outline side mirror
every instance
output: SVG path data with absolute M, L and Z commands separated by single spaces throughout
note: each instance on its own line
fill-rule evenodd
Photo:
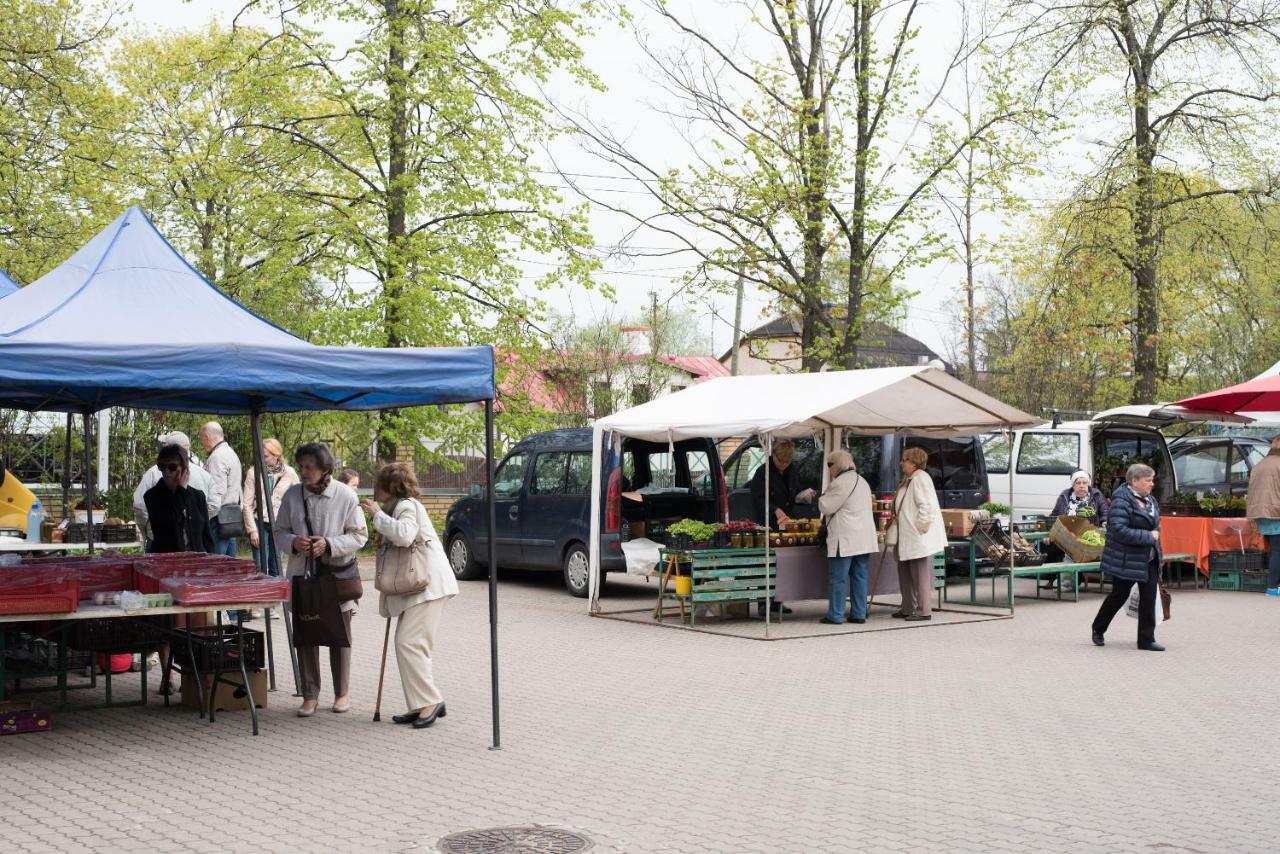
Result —
M 469 492 L 471 498 L 483 498 L 485 494 L 485 487 L 480 484 L 471 484 Z

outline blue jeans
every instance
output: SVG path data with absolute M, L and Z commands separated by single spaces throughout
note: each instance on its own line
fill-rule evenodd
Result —
M 1267 588 L 1280 588 L 1280 534 L 1266 536 L 1269 552 L 1268 565 Z
M 214 549 L 212 553 L 216 555 L 222 555 L 234 558 L 237 554 L 237 539 L 233 538 L 222 540 L 213 534 Z
M 275 558 L 269 565 L 265 566 L 266 574 L 279 577 L 282 573 L 282 563 L 280 554 L 275 550 L 273 534 L 265 524 L 258 525 L 259 541 L 266 549 L 267 558 Z M 257 546 L 251 546 L 254 561 L 260 568 L 264 566 L 260 553 L 262 550 Z
M 828 562 L 829 600 L 828 619 L 834 622 L 844 622 L 844 603 L 847 597 L 851 599 L 850 619 L 866 619 L 867 592 L 868 582 L 867 575 L 869 555 L 829 557 Z

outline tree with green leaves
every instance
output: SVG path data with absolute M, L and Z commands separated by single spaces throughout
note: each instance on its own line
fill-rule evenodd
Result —
M 1161 324 L 1161 303 L 1172 296 L 1171 281 L 1163 269 L 1164 254 L 1172 249 L 1161 223 L 1179 215 L 1176 209 L 1218 196 L 1235 196 L 1247 204 L 1275 198 L 1280 190 L 1280 173 L 1275 169 L 1280 91 L 1275 60 L 1280 43 L 1280 5 L 1274 0 L 1203 0 L 1194 4 L 1170 0 L 1088 0 L 1064 5 L 1040 0 L 1012 0 L 1018 42 L 1042 58 L 1036 72 L 1050 94 L 1052 81 L 1070 79 L 1077 84 L 1054 91 L 1055 99 L 1069 99 L 1088 124 L 1087 139 L 1102 148 L 1079 196 L 1097 201 L 1080 214 L 1080 229 L 1107 231 L 1115 215 L 1121 216 L 1126 226 L 1107 248 L 1132 279 L 1132 402 L 1151 402 L 1158 397 L 1165 330 Z M 1207 182 L 1191 180 L 1197 174 L 1210 178 Z

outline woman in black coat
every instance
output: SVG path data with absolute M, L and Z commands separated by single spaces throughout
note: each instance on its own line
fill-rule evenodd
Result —
M 1107 514 L 1107 502 L 1101 491 L 1092 486 L 1089 475 L 1083 471 L 1078 471 L 1072 476 L 1072 485 L 1060 493 L 1050 515 L 1055 517 L 1066 515 L 1079 515 L 1081 509 L 1088 507 L 1092 511 L 1097 524 L 1101 525 L 1105 523 Z
M 189 463 L 183 449 L 177 445 L 166 445 L 158 452 L 157 465 L 163 477 L 143 495 L 153 533 L 152 552 L 213 552 L 213 541 L 209 530 L 207 499 L 203 492 L 188 485 L 189 475 Z
M 1112 578 L 1112 590 L 1104 600 L 1092 624 L 1092 640 L 1095 645 L 1105 645 L 1104 635 L 1115 614 L 1127 604 L 1133 585 L 1139 585 L 1138 649 L 1163 652 L 1164 647 L 1155 642 L 1155 614 L 1161 558 L 1159 539 L 1159 507 L 1152 493 L 1155 480 L 1154 470 L 1143 464 L 1134 464 L 1127 469 L 1125 484 L 1114 491 L 1109 512 L 1106 542 L 1101 562 L 1101 571 Z

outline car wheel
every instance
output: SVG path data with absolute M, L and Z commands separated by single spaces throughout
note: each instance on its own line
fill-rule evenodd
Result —
M 589 592 L 589 561 L 587 549 L 582 544 L 573 544 L 566 553 L 564 563 L 564 578 L 566 587 L 573 596 L 581 598 L 588 596 Z
M 486 575 L 484 568 L 479 565 L 464 534 L 459 532 L 454 535 L 449 542 L 449 561 L 456 578 L 460 580 L 474 580 L 482 578 Z

